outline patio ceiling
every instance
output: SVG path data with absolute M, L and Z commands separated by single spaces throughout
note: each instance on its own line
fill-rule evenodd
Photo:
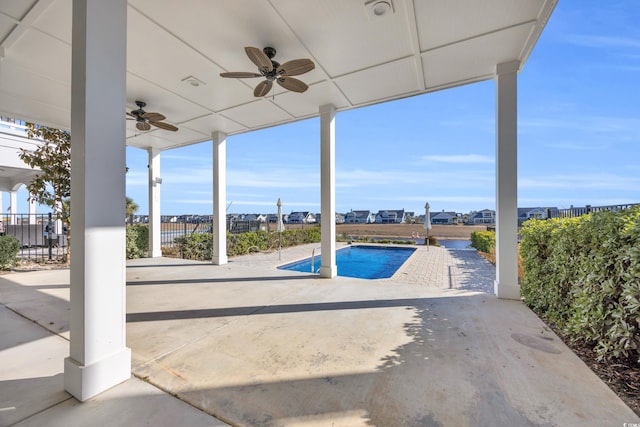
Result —
M 525 63 L 558 0 L 450 0 L 385 0 L 393 7 L 385 16 L 375 17 L 370 7 L 381 0 L 244 0 L 214 1 L 200 0 L 128 0 L 127 110 L 135 109 L 135 99 L 147 102 L 146 111 L 160 112 L 181 129 L 175 133 L 155 128 L 145 133 L 136 130 L 134 121 L 127 121 L 127 144 L 135 147 L 166 149 L 210 140 L 212 130 L 232 135 L 317 116 L 319 105 L 332 104 L 341 111 L 488 79 L 494 77 L 496 64 L 516 60 Z M 71 56 L 71 0 L 0 0 L 0 114 L 65 129 L 70 128 Z M 257 70 L 244 53 L 244 46 L 273 47 L 278 51 L 275 59 L 282 63 L 294 58 L 310 58 L 316 65 L 314 70 L 298 77 L 309 85 L 308 91 L 301 94 L 287 91 L 277 85 L 266 98 L 254 98 L 253 89 L 260 79 L 232 79 L 219 77 L 220 72 Z M 192 75 L 203 83 L 194 87 L 184 80 Z

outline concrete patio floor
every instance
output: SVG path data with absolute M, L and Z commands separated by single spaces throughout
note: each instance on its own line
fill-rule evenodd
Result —
M 500 300 L 491 295 L 495 269 L 473 251 L 421 247 L 392 278 L 373 281 L 347 278 L 323 279 L 307 274 L 275 269 L 277 265 L 309 256 L 315 244 L 284 250 L 280 262 L 276 253 L 236 257 L 224 266 L 168 258 L 131 260 L 127 269 L 127 345 L 132 349 L 132 379 L 82 404 L 63 391 L 63 359 L 68 353 L 68 269 L 0 274 L 0 425 L 30 426 L 141 425 L 168 426 L 352 426 L 621 426 L 625 423 L 640 423 L 640 419 L 521 302 Z

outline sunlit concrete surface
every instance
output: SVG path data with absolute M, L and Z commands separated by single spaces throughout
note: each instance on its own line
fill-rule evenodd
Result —
M 421 246 L 391 279 L 367 280 L 339 277 L 327 280 L 310 274 L 280 270 L 275 266 L 310 256 L 316 244 L 283 250 L 281 262 L 277 252 L 231 258 L 226 265 L 162 258 L 129 261 L 127 271 L 127 346 L 132 349 L 134 378 L 82 404 L 63 391 L 62 362 L 68 351 L 68 270 L 1 274 L 0 425 L 74 425 L 193 425 L 292 426 L 392 426 L 621 425 L 640 421 L 631 410 L 520 301 L 499 300 L 491 294 L 496 270 L 473 251 Z

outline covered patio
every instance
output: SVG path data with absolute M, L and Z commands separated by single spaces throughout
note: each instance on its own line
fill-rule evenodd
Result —
M 499 299 L 491 294 L 495 268 L 474 251 L 420 247 L 391 279 L 367 280 L 338 277 L 329 281 L 314 275 L 275 269 L 278 264 L 308 256 L 314 245 L 285 249 L 279 262 L 277 252 L 237 257 L 223 267 L 200 262 L 162 258 L 133 260 L 127 266 L 127 344 L 131 349 L 133 378 L 80 405 L 62 389 L 62 357 L 68 354 L 69 322 L 69 270 L 41 271 L 0 276 L 3 304 L 0 309 L 0 377 L 1 425 L 36 426 L 122 425 L 257 426 L 392 426 L 620 425 L 640 420 L 563 342 L 520 302 Z
M 147 150 L 149 159 L 150 252 L 153 258 L 146 274 L 163 276 L 168 270 L 152 263 L 160 254 L 161 151 L 213 139 L 214 266 L 206 266 L 209 277 L 223 276 L 228 268 L 225 228 L 226 145 L 233 135 L 313 117 L 320 117 L 322 245 L 321 268 L 322 284 L 339 293 L 335 254 L 335 147 L 339 132 L 335 116 L 345 110 L 491 79 L 496 84 L 496 160 L 497 262 L 492 291 L 502 299 L 520 299 L 517 271 L 517 78 L 556 4 L 556 0 L 529 0 L 515 4 L 509 0 L 444 2 L 387 0 L 357 1 L 327 0 L 322 2 L 293 0 L 207 2 L 191 0 L 178 3 L 147 0 L 73 0 L 19 0 L 0 4 L 0 114 L 72 131 L 72 213 L 74 238 L 70 272 L 69 355 L 65 360 L 64 389 L 83 402 L 131 377 L 132 359 L 127 341 L 131 326 L 126 327 L 125 256 L 124 200 L 125 144 Z M 305 93 L 295 93 L 277 85 L 264 97 L 254 97 L 255 80 L 220 78 L 222 72 L 255 70 L 243 47 L 275 47 L 280 62 L 298 58 L 311 58 L 316 68 L 300 77 L 309 87 Z M 147 102 L 147 110 L 160 112 L 180 130 L 174 132 L 158 127 L 144 132 L 125 119 L 127 113 L 137 108 L 136 101 Z M 269 284 L 269 272 L 250 270 L 251 277 Z M 512 302 L 491 300 L 506 307 Z

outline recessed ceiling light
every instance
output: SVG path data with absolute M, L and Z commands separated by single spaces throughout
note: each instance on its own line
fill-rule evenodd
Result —
M 189 84 L 190 86 L 197 87 L 205 85 L 206 83 L 199 79 L 193 76 L 189 76 L 183 79 L 182 78 L 182 82 Z
M 365 7 L 367 11 L 368 15 L 370 19 L 377 19 L 394 13 L 393 3 L 392 0 L 369 0 L 365 2 Z

